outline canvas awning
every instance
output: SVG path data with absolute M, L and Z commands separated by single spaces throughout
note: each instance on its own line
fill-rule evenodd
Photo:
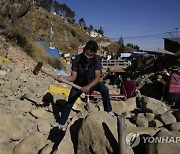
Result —
M 124 68 L 120 66 L 111 66 L 109 67 L 108 68 L 109 73 L 110 72 L 119 73 L 121 72 L 125 72 Z
M 160 53 L 164 54 L 175 55 L 176 57 L 176 54 L 172 52 L 159 48 L 158 48 L 157 52 Z

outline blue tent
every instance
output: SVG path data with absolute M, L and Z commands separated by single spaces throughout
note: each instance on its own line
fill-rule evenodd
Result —
M 53 47 L 50 47 L 46 48 L 46 53 L 50 55 L 51 56 L 58 58 L 60 58 L 59 51 L 57 48 Z
M 148 54 L 147 52 L 132 52 L 130 57 L 140 57 L 144 56 Z
M 41 46 L 44 47 L 46 51 L 47 54 L 54 57 L 59 58 L 60 58 L 59 51 L 57 48 L 53 47 L 49 47 L 45 48 L 46 46 L 47 46 L 45 41 L 43 41 L 37 40 L 39 41 L 35 41 Z

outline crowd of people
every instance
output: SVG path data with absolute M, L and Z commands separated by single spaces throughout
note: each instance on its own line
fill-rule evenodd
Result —
M 157 78 L 156 82 L 155 83 L 156 90 L 157 94 L 157 99 L 163 100 L 168 102 L 170 106 L 174 107 L 175 108 L 179 108 L 180 98 L 180 73 L 177 68 L 172 68 L 171 71 L 168 72 L 166 69 L 164 69 L 156 74 Z

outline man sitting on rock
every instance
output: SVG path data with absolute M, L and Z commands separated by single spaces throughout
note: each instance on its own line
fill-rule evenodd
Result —
M 96 42 L 94 41 L 89 41 L 84 48 L 82 53 L 76 56 L 74 60 L 72 62 L 72 68 L 71 75 L 67 77 L 60 77 L 62 80 L 62 78 L 68 81 L 72 81 L 76 84 L 82 87 L 81 90 L 77 89 L 73 87 L 72 88 L 69 95 L 68 102 L 66 103 L 64 108 L 62 112 L 61 111 L 61 116 L 59 120 L 53 125 L 53 127 L 57 127 L 60 129 L 65 129 L 67 125 L 67 120 L 69 116 L 71 110 L 74 104 L 77 99 L 81 94 L 82 93 L 90 94 L 95 90 L 100 92 L 101 93 L 103 102 L 104 110 L 110 114 L 110 115 L 114 116 L 110 102 L 109 91 L 105 85 L 100 80 L 102 66 L 101 64 L 100 57 L 96 55 L 97 49 L 98 51 L 98 46 Z

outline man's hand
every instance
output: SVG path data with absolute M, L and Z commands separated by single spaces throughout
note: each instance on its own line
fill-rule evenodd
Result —
M 58 74 L 57 81 L 61 83 L 63 78 L 60 74 L 59 76 Z
M 82 92 L 87 94 L 90 90 L 91 86 L 87 85 L 85 87 L 84 85 L 81 89 Z

